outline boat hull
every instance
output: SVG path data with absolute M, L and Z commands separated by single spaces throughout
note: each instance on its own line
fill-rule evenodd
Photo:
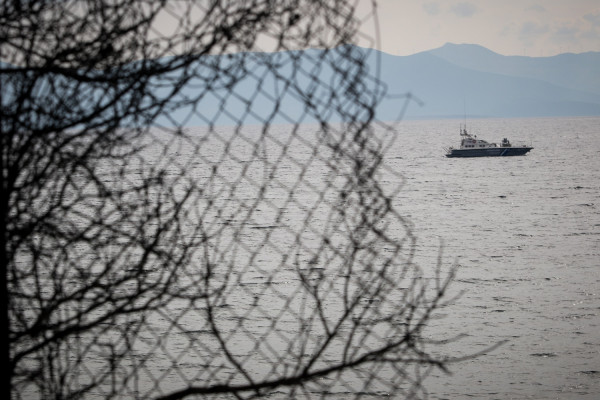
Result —
M 524 155 L 534 148 L 531 147 L 493 147 L 495 148 L 475 149 L 453 149 L 449 151 L 446 155 L 446 157 L 483 157 L 516 156 L 520 156 Z

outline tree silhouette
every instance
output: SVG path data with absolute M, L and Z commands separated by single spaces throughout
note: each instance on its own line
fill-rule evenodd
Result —
M 372 390 L 418 397 L 424 375 L 433 367 L 444 367 L 444 359 L 431 355 L 422 332 L 433 312 L 440 306 L 451 276 L 423 279 L 423 271 L 412 262 L 414 237 L 392 204 L 397 185 L 386 191 L 380 184 L 383 157 L 394 136 L 392 127 L 376 122 L 374 109 L 386 91 L 369 62 L 370 52 L 351 46 L 360 26 L 351 1 L 217 1 L 146 2 L 120 1 L 8 1 L 0 5 L 1 59 L 1 236 L 3 357 L 9 371 L 3 375 L 4 398 L 181 398 L 193 395 L 230 394 L 239 399 L 270 395 L 282 397 L 321 397 L 334 392 L 358 397 Z M 279 53 L 255 52 L 259 45 Z

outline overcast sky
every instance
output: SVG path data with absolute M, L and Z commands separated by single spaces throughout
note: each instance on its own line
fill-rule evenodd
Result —
M 379 48 L 387 53 L 399 55 L 407 55 L 439 47 L 448 42 L 478 44 L 498 53 L 506 55 L 548 56 L 566 52 L 600 51 L 600 0 L 438 0 L 377 0 L 380 37 Z M 364 22 L 366 36 L 374 37 L 374 20 L 370 18 Z M 371 6 L 371 0 L 359 0 L 360 13 L 364 15 L 365 9 Z M 363 40 L 362 46 L 378 47 Z

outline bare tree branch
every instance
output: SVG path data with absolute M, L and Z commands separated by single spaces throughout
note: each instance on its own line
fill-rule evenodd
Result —
M 358 396 L 371 389 L 412 396 L 423 393 L 423 380 L 433 368 L 443 369 L 454 359 L 434 353 L 424 329 L 437 310 L 444 307 L 454 270 L 419 267 L 413 261 L 415 239 L 406 220 L 394 208 L 402 177 L 385 167 L 385 154 L 395 137 L 394 127 L 377 120 L 376 107 L 386 94 L 372 51 L 352 45 L 362 22 L 354 15 L 354 2 L 341 0 L 249 1 L 7 1 L 0 5 L 1 164 L 0 252 L 5 375 L 4 398 L 178 398 L 226 393 L 243 400 L 270 394 L 281 397 L 321 397 L 333 392 Z M 381 183 L 385 173 L 396 183 Z

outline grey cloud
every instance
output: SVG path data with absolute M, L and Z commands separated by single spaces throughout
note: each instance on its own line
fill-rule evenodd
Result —
M 519 37 L 522 42 L 526 45 L 532 45 L 539 37 L 548 33 L 550 29 L 547 25 L 541 25 L 534 22 L 529 21 L 522 24 L 519 30 Z
M 583 18 L 590 23 L 595 27 L 600 27 L 600 10 L 599 12 L 591 13 L 584 15 L 584 17 Z
M 427 14 L 434 16 L 434 15 L 438 15 L 440 12 L 440 8 L 439 3 L 435 2 L 431 2 L 423 4 L 423 8 Z
M 451 7 L 451 11 L 458 16 L 463 17 L 470 17 L 474 15 L 478 10 L 478 9 L 473 3 L 465 2 L 461 2 L 463 3 L 458 3 L 454 5 Z
M 578 35 L 576 34 L 580 31 L 578 29 L 571 27 L 569 27 L 563 26 L 556 31 L 555 35 L 558 36 L 568 38 L 573 38 Z
M 541 25 L 534 22 L 529 21 L 522 24 L 519 33 L 521 37 L 536 37 L 548 33 L 549 29 L 547 25 Z
M 561 26 L 552 33 L 552 39 L 559 43 L 570 44 L 574 44 L 578 42 L 580 35 L 581 37 L 581 32 L 579 28 L 571 26 Z
M 535 11 L 539 13 L 543 13 L 546 12 L 546 8 L 539 4 L 535 4 L 528 8 L 530 9 L 527 10 Z

